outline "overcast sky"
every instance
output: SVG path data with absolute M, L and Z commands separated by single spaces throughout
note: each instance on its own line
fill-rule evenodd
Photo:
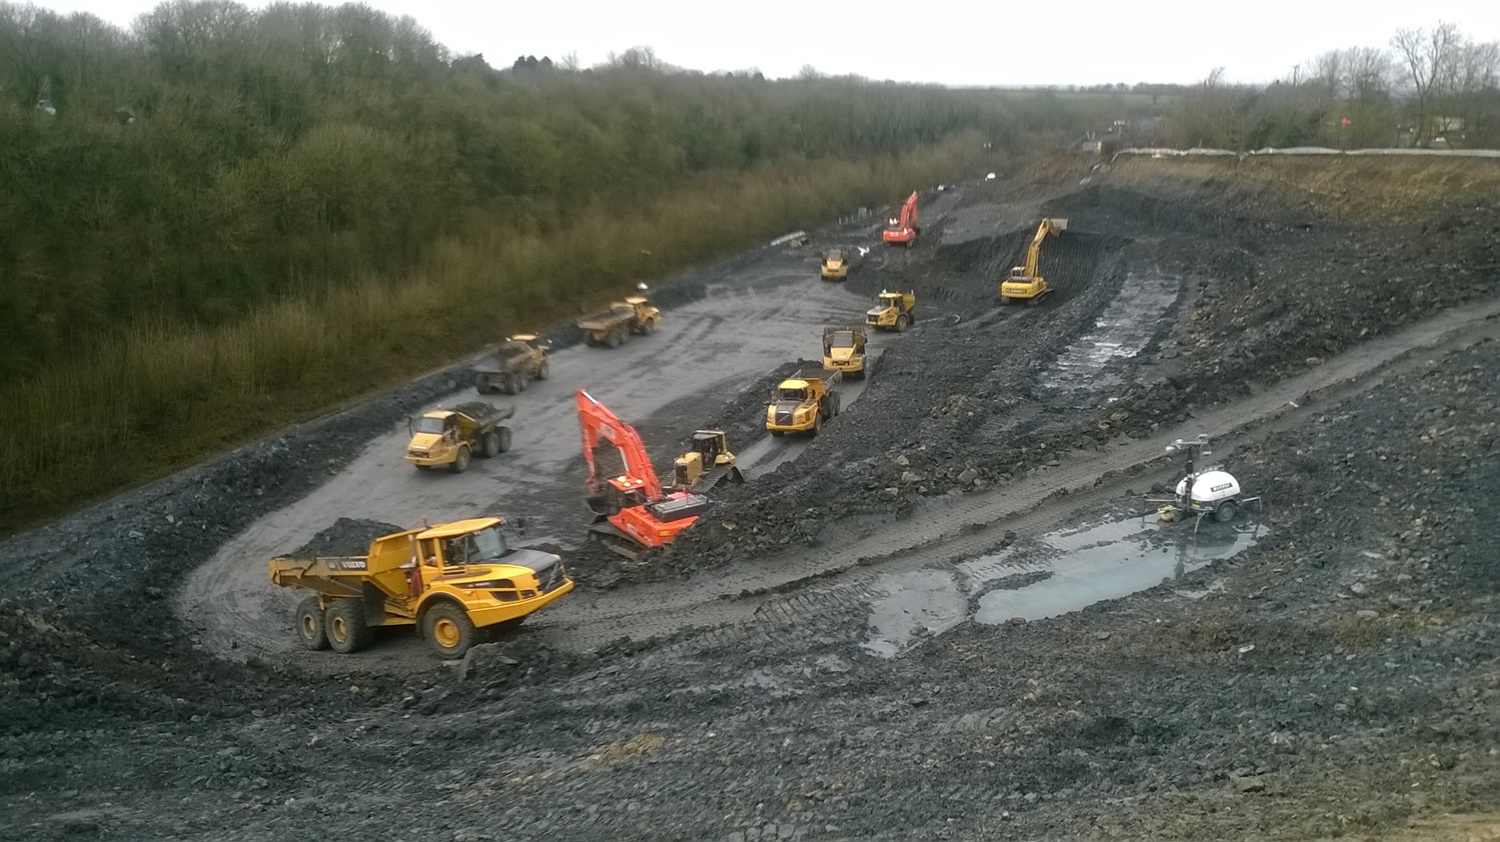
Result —
M 988 0 L 756 0 L 366 0 L 367 5 L 393 15 L 410 15 L 456 54 L 482 53 L 491 64 L 502 68 L 522 54 L 560 58 L 571 53 L 586 67 L 633 46 L 649 46 L 667 63 L 705 71 L 757 68 L 770 77 L 792 76 L 808 64 L 827 74 L 856 74 L 870 78 L 961 85 L 1023 85 L 1158 82 L 1191 83 L 1223 65 L 1228 81 L 1260 83 L 1291 76 L 1293 66 L 1334 48 L 1386 45 L 1398 27 L 1432 27 L 1441 20 L 1453 22 L 1476 41 L 1500 41 L 1500 2 L 1489 0 L 1251 0 L 1231 3 L 1218 0 Z M 39 5 L 59 11 L 89 11 L 123 27 L 158 3 L 149 0 L 40 0 Z M 267 0 L 247 0 L 250 7 L 267 6 Z

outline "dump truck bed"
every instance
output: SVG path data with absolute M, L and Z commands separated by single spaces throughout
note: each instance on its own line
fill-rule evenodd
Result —
M 835 385 L 841 380 L 843 372 L 839 370 L 819 367 L 810 367 L 799 370 L 785 379 L 790 380 L 821 380 L 829 386 Z
M 634 316 L 633 310 L 627 311 L 620 311 L 609 310 L 591 315 L 577 321 L 575 326 L 584 330 L 600 330 L 633 320 Z
M 459 405 L 453 408 L 453 411 L 459 412 L 472 418 L 483 428 L 489 427 L 511 418 L 515 413 L 514 407 L 496 407 L 487 403 L 473 402 Z

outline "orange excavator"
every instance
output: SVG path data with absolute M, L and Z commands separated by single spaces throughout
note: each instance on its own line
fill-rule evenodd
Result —
M 888 246 L 903 246 L 910 249 L 914 245 L 920 230 L 918 223 L 918 194 L 914 191 L 902 206 L 899 218 L 889 220 L 889 224 L 882 234 L 883 240 Z
M 692 525 L 710 505 L 709 498 L 682 491 L 664 492 L 638 433 L 581 388 L 575 396 L 582 432 L 584 456 L 588 467 L 588 503 L 596 518 L 589 531 L 590 539 L 621 555 L 636 561 L 642 561 L 673 540 L 676 534 Z M 619 452 L 625 469 L 617 476 L 601 477 L 593 455 L 601 440 L 615 446 Z

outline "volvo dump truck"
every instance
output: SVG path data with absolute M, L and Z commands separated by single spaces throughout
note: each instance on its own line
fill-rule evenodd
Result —
M 410 419 L 408 425 L 411 436 L 405 460 L 423 471 L 444 464 L 457 474 L 467 470 L 474 455 L 490 458 L 510 449 L 512 437 L 510 428 L 500 423 L 514 416 L 514 408 L 501 409 L 485 403 L 474 402 L 460 405 L 452 410 L 438 409 L 427 412 L 418 418 Z
M 821 368 L 808 368 L 799 371 L 779 384 L 766 411 L 766 428 L 776 437 L 791 433 L 806 433 L 816 437 L 825 423 L 837 415 L 840 409 L 839 394 L 834 390 L 842 375 L 840 371 Z
M 269 577 L 274 584 L 311 592 L 297 607 L 294 626 L 304 647 L 315 650 L 330 648 L 342 655 L 359 651 L 371 643 L 375 627 L 415 626 L 438 655 L 448 659 L 459 658 L 487 631 L 517 626 L 527 617 L 568 593 L 574 586 L 558 556 L 537 550 L 516 548 L 520 536 L 503 517 L 486 517 L 404 531 L 374 539 L 366 556 L 297 558 L 283 556 L 269 560 Z
M 916 298 L 913 292 L 892 292 L 883 290 L 878 299 L 877 305 L 866 312 L 866 326 L 878 329 L 902 332 L 915 321 L 914 307 Z
M 629 296 L 622 301 L 611 304 L 609 309 L 580 320 L 575 324 L 583 331 L 586 343 L 591 346 L 617 347 L 630 339 L 632 335 L 649 335 L 655 331 L 661 320 L 661 311 L 642 296 Z
M 849 253 L 841 248 L 833 248 L 823 254 L 820 267 L 820 275 L 823 280 L 841 281 L 846 279 L 849 271 Z
M 717 430 L 697 430 L 693 435 L 691 449 L 674 460 L 674 489 L 680 491 L 710 491 L 720 488 L 729 483 L 744 483 L 743 474 L 735 464 L 735 456 L 729 449 L 725 432 Z
M 510 337 L 500 346 L 492 362 L 476 370 L 476 388 L 481 395 L 498 391 L 513 395 L 525 390 L 530 380 L 546 380 L 550 374 L 549 345 L 534 335 L 524 334 Z
M 848 377 L 855 379 L 864 379 L 867 371 L 866 352 L 867 337 L 863 327 L 853 326 L 825 327 L 823 333 L 823 365 L 825 369 L 838 370 Z
M 899 246 L 910 248 L 914 245 L 920 232 L 918 224 L 918 193 L 914 191 L 902 206 L 898 218 L 891 218 L 887 227 L 882 233 L 882 239 L 889 246 Z
M 1068 219 L 1043 218 L 1028 248 L 1024 265 L 1013 267 L 1009 275 L 1000 285 L 1001 304 L 1008 305 L 1023 302 L 1029 306 L 1034 306 L 1053 290 L 1039 272 L 1039 254 L 1042 243 L 1047 236 L 1057 236 L 1067 229 Z

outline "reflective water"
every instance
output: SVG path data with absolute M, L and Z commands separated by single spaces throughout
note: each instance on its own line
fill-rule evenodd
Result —
M 1231 524 L 1202 523 L 1195 535 L 1191 523 L 1163 524 L 1151 519 L 1134 519 L 1054 532 L 960 564 L 952 569 L 931 569 L 886 575 L 875 582 L 867 638 L 861 643 L 866 652 L 892 658 L 924 636 L 938 634 L 971 617 L 978 622 L 997 625 L 1014 619 L 1037 620 L 1073 612 L 1103 601 L 1119 598 L 1184 576 L 1214 561 L 1233 557 L 1267 534 L 1267 528 L 1243 521 Z M 1196 599 L 1208 591 L 1183 592 Z

